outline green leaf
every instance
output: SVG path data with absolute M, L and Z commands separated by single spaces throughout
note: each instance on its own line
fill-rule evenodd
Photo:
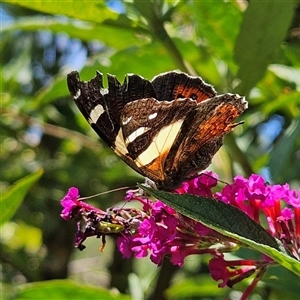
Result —
M 139 28 L 139 30 L 145 30 L 144 28 L 138 26 L 137 22 L 130 19 L 124 14 L 120 14 L 111 10 L 106 4 L 106 1 L 102 0 L 97 1 L 81 0 L 82 1 L 74 0 L 69 0 L 66 6 L 66 2 L 49 1 L 37 0 L 33 1 L 11 0 L 6 1 L 2 1 L 8 3 L 13 4 L 24 7 L 41 12 L 54 15 L 57 14 L 64 15 L 70 17 L 76 18 L 78 20 L 105 24 L 107 25 L 119 27 L 120 29 L 125 28 Z
M 34 101 L 31 108 L 36 110 L 41 109 L 43 105 L 46 105 L 60 98 L 69 96 L 69 93 L 67 88 L 66 79 L 66 74 L 59 74 L 56 76 L 52 78 L 54 79 L 50 85 L 42 88 L 36 93 L 34 97 Z
M 29 190 L 33 184 L 39 180 L 44 171 L 40 170 L 30 175 L 29 175 L 18 181 L 8 190 L 3 194 L 2 193 L 0 203 L 1 207 L 1 211 L 0 226 L 11 219 L 21 204 L 24 198 Z
M 224 79 L 223 74 L 221 74 L 216 64 L 216 60 L 212 57 L 203 51 L 199 51 L 199 46 L 192 41 L 186 41 L 181 38 L 173 38 L 175 44 L 178 48 L 185 60 L 189 62 L 203 79 L 211 84 L 221 93 L 219 87 L 224 88 Z M 168 70 L 175 68 L 171 65 Z
M 50 30 L 54 33 L 60 33 L 64 32 L 73 38 L 77 38 L 83 41 L 89 42 L 95 40 L 101 41 L 103 43 L 108 46 L 114 47 L 116 49 L 120 49 L 128 47 L 128 45 L 140 44 L 144 43 L 144 39 L 137 39 L 134 31 L 119 26 L 105 25 L 98 20 L 98 23 L 92 22 L 91 23 L 74 21 L 70 19 L 66 19 L 62 20 L 61 18 L 53 16 L 34 16 L 20 19 L 15 22 L 2 26 L 2 33 L 18 30 L 29 31 L 46 30 Z
M 293 258 L 288 256 L 280 242 L 270 235 L 265 229 L 250 218 L 243 212 L 235 207 L 216 200 L 188 194 L 175 194 L 157 190 L 142 185 L 138 185 L 151 195 L 157 198 L 184 215 L 203 224 L 208 227 L 226 236 L 236 239 L 258 251 L 268 256 L 296 274 L 300 276 L 300 263 Z
M 293 67 L 279 64 L 273 64 L 268 67 L 270 71 L 272 71 L 277 76 L 282 79 L 288 82 L 293 82 L 296 86 L 297 89 L 300 89 L 300 68 Z
M 234 42 L 238 34 L 238 29 L 240 25 L 242 17 L 241 9 L 236 4 L 234 1 L 194 1 L 189 3 L 188 4 L 190 9 L 189 13 L 194 15 L 196 22 L 196 26 L 197 36 L 208 42 L 213 54 L 214 59 L 217 57 L 225 62 L 232 71 L 236 72 L 236 66 L 233 59 Z M 202 63 L 206 60 L 200 62 Z
M 285 94 L 279 94 L 277 98 L 276 98 L 264 105 L 263 110 L 267 115 L 271 115 L 273 114 L 280 109 L 285 110 L 290 113 L 290 115 L 294 118 L 298 117 L 300 114 L 299 110 L 300 102 L 300 92 L 298 91 L 292 91 L 292 92 Z
M 210 275 L 207 275 L 203 273 L 197 276 L 193 275 L 192 277 L 188 278 L 182 278 L 179 282 L 174 284 L 167 289 L 166 293 L 169 299 L 206 299 L 204 298 L 213 299 L 211 298 L 218 299 L 228 299 L 228 289 L 221 289 L 216 286 L 216 282 L 212 279 Z
M 89 64 L 84 66 L 80 73 L 80 78 L 83 80 L 89 80 L 95 76 L 97 70 L 104 74 L 104 84 L 106 87 L 106 74 L 109 73 L 115 75 L 121 83 L 123 81 L 126 74 L 131 73 L 138 74 L 150 80 L 158 73 L 167 71 L 174 68 L 174 65 L 170 58 L 162 46 L 157 41 L 139 48 L 134 46 L 123 50 L 118 51 L 109 57 L 111 64 L 108 66 L 101 63 L 101 60 L 94 60 Z M 160 55 L 153 59 L 153 53 L 160 53 Z M 150 61 L 152 63 L 144 63 Z
M 25 299 L 54 299 L 56 300 L 71 299 L 75 300 L 90 299 L 121 300 L 128 300 L 131 298 L 129 296 L 111 292 L 111 291 L 81 284 L 77 284 L 71 281 L 67 280 L 53 280 L 51 281 L 39 282 L 27 284 L 20 287 L 18 292 L 14 299 L 18 300 Z
M 264 75 L 268 65 L 271 61 L 273 56 L 286 36 L 289 27 L 294 13 L 295 1 L 282 1 L 278 0 L 270 1 L 251 0 L 244 15 L 244 17 L 239 35 L 237 39 L 235 51 L 236 62 L 238 63 L 239 69 L 237 77 L 241 80 L 240 84 L 237 88 L 236 91 L 246 96 L 253 87 Z
M 299 159 L 293 159 L 292 153 L 294 152 L 296 153 L 300 146 L 300 117 L 296 118 L 286 131 L 283 136 L 275 145 L 270 155 L 270 159 L 267 167 L 269 167 L 272 178 L 275 182 L 285 182 L 289 181 L 289 177 L 294 178 L 299 178 L 300 174 L 300 166 L 297 167 L 297 163 L 299 166 Z M 293 173 L 289 172 L 295 172 Z
M 275 266 L 277 267 L 268 268 L 263 280 L 263 285 L 265 285 L 269 288 L 271 288 L 276 295 L 275 299 L 298 299 L 300 292 L 300 284 L 295 284 L 295 282 L 299 282 L 299 278 L 295 274 L 280 266 Z

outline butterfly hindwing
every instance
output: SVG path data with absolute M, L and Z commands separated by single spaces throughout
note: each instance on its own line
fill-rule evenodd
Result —
M 126 146 L 131 157 L 135 163 L 151 179 L 155 181 L 157 178 L 164 179 L 166 174 L 164 169 L 165 161 L 180 131 L 185 118 L 197 105 L 196 101 L 189 99 L 179 99 L 175 101 L 159 101 L 153 98 L 148 98 L 131 102 L 127 104 L 123 111 L 121 119 L 122 124 L 122 130 Z
M 199 103 L 200 102 L 213 97 L 216 95 L 216 92 L 212 86 L 204 82 L 200 77 L 190 76 L 186 74 L 181 72 L 176 72 L 174 71 L 161 74 L 157 76 L 152 80 L 152 84 L 157 94 L 157 98 L 161 101 L 171 101 L 180 98 L 188 98 L 194 100 Z

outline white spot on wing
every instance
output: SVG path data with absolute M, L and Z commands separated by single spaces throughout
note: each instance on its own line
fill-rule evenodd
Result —
M 90 113 L 89 120 L 88 120 L 90 124 L 96 124 L 96 123 L 99 118 L 105 111 L 102 105 L 99 104 L 94 107 L 94 108 Z
M 128 136 L 125 141 L 127 145 L 132 142 L 138 137 L 150 129 L 148 129 L 144 127 L 141 127 L 139 128 Z
M 81 95 L 81 91 L 82 90 L 78 89 L 74 97 L 72 98 L 75 100 L 77 100 Z
M 122 121 L 122 125 L 125 125 L 129 123 L 132 118 L 132 116 L 131 116 L 126 119 L 127 120 Z
M 180 130 L 183 120 L 178 120 L 178 121 L 167 126 L 162 129 L 154 138 L 152 142 L 146 150 L 140 154 L 138 158 L 136 158 L 135 162 L 138 167 L 142 167 L 150 163 L 159 156 L 167 151 L 169 151 L 173 144 Z
M 244 105 L 244 109 L 247 109 L 248 107 L 248 103 L 245 98 L 246 97 L 242 97 L 241 103 Z
M 120 129 L 117 136 L 116 135 L 115 143 L 114 152 L 121 157 L 126 155 L 128 152 L 123 138 L 123 134 L 122 129 Z
M 155 118 L 156 118 L 156 117 L 158 113 L 156 112 L 154 113 L 149 115 L 148 119 L 151 120 Z

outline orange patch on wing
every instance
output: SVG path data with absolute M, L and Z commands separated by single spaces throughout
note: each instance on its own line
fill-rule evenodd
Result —
M 179 85 L 176 90 L 175 100 L 177 98 L 190 98 L 197 101 L 197 103 L 198 103 L 205 100 L 210 98 L 210 96 L 200 91 L 198 87 L 194 88 L 187 88 L 184 86 Z
M 197 139 L 204 142 L 215 137 L 220 137 L 231 131 L 235 126 L 240 123 L 231 123 L 240 113 L 234 106 L 230 104 L 225 104 L 221 106 L 223 107 L 219 107 L 216 113 L 212 115 L 209 119 L 201 123 L 201 125 L 198 129 Z
M 151 180 L 152 179 L 160 180 L 162 181 L 166 179 L 165 173 L 164 170 L 164 164 L 167 156 L 169 152 L 169 149 L 163 153 L 161 153 L 159 157 L 155 158 L 152 162 L 147 165 L 142 167 L 141 169 L 144 169 L 147 174 Z

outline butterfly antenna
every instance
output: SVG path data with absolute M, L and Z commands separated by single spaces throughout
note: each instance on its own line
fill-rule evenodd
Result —
M 80 200 L 85 200 L 93 198 L 107 194 L 119 191 L 124 190 L 130 189 L 132 187 L 120 187 L 122 188 L 118 188 L 103 192 L 90 196 L 80 198 Z

